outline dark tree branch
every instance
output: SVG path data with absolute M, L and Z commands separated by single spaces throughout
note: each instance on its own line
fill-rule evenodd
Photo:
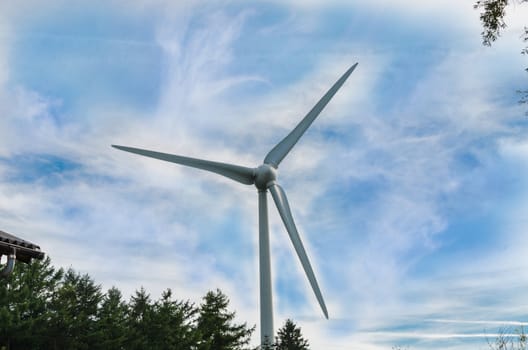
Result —
M 476 9 L 485 9 L 479 16 L 483 26 L 482 36 L 484 45 L 488 46 L 500 36 L 502 30 L 507 26 L 504 20 L 505 13 L 505 9 L 508 4 L 508 0 L 478 0 L 473 7 Z
M 481 33 L 483 41 L 483 45 L 487 46 L 491 46 L 492 43 L 499 38 L 503 29 L 507 27 L 504 18 L 506 14 L 506 8 L 512 1 L 516 1 L 518 3 L 523 3 L 528 2 L 528 0 L 479 0 L 474 4 L 474 8 L 484 10 L 480 14 L 480 19 L 482 24 L 483 30 Z M 524 104 L 528 104 L 528 89 L 520 89 L 516 91 L 521 95 L 519 103 Z M 528 42 L 528 27 L 525 27 L 522 37 L 524 42 Z M 521 50 L 521 54 L 528 55 L 528 46 Z M 528 67 L 524 70 L 528 73 Z

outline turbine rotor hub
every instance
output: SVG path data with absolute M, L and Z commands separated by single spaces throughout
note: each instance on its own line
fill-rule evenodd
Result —
M 269 183 L 275 181 L 277 178 L 277 169 L 267 164 L 264 164 L 255 169 L 255 186 L 260 190 L 265 190 L 268 186 Z

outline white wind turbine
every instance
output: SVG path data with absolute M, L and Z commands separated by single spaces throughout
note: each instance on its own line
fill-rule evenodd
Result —
M 247 185 L 255 185 L 258 190 L 259 230 L 259 256 L 260 290 L 261 345 L 273 341 L 273 318 L 269 231 L 267 201 L 267 191 L 270 191 L 273 199 L 311 286 L 325 317 L 328 319 L 328 312 L 322 295 L 309 260 L 298 232 L 295 225 L 286 195 L 283 189 L 277 182 L 277 173 L 279 164 L 289 152 L 343 84 L 356 67 L 357 63 L 348 69 L 292 131 L 267 154 L 262 165 L 252 168 L 236 165 L 193 158 L 129 147 L 115 145 L 111 146 L 128 152 L 200 169 L 218 174 Z

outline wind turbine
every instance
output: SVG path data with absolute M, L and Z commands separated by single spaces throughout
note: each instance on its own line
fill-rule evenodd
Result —
M 136 148 L 116 145 L 111 146 L 124 151 L 200 169 L 218 174 L 247 185 L 255 185 L 258 190 L 259 234 L 259 258 L 260 292 L 261 346 L 273 340 L 273 319 L 270 253 L 267 196 L 269 190 L 311 286 L 324 315 L 328 320 L 328 312 L 321 292 L 309 260 L 293 219 L 289 204 L 284 190 L 277 182 L 278 166 L 354 70 L 358 63 L 354 63 L 336 82 L 292 131 L 267 154 L 262 165 L 254 168 L 158 152 Z

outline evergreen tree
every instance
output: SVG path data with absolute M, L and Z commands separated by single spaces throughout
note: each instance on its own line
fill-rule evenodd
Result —
M 52 297 L 63 275 L 63 269 L 56 270 L 51 265 L 50 258 L 40 261 L 35 261 L 30 264 L 16 264 L 14 272 L 7 279 L 0 279 L 0 348 L 13 349 L 45 349 L 48 336 L 47 327 L 50 316 L 49 309 Z
M 51 334 L 53 335 L 52 344 L 52 348 L 71 349 L 92 349 L 97 343 L 99 337 L 96 323 L 97 319 L 98 307 L 102 299 L 102 295 L 100 286 L 96 285 L 89 275 L 81 275 L 70 268 L 64 276 L 62 284 L 55 294 L 51 306 Z
M 128 335 L 126 343 L 126 348 L 132 350 L 151 349 L 151 343 L 152 325 L 151 321 L 153 310 L 152 302 L 149 295 L 142 286 L 138 292 L 137 289 L 135 293 L 131 298 L 129 304 L 127 321 L 128 327 Z
M 267 336 L 263 343 L 260 347 L 259 350 L 274 350 L 276 349 L 276 345 L 269 340 Z
M 117 288 L 113 287 L 107 291 L 104 297 L 100 308 L 98 312 L 98 317 L 97 326 L 99 337 L 97 348 L 108 350 L 124 349 L 125 342 L 127 335 L 127 314 L 128 308 L 126 304 L 122 299 L 121 293 Z
M 152 318 L 152 340 L 151 349 L 170 350 L 186 350 L 195 348 L 198 342 L 197 332 L 195 330 L 194 323 L 198 310 L 189 302 L 180 302 L 172 300 L 172 291 L 168 289 L 162 293 L 162 299 L 154 303 Z
M 121 292 L 113 286 L 103 295 L 100 287 L 87 275 L 82 275 L 70 269 L 66 272 L 54 269 L 48 258 L 41 262 L 35 261 L 29 265 L 17 263 L 14 273 L 7 278 L 0 280 L 0 350 L 34 349 L 70 349 L 74 350 L 123 349 L 214 350 L 246 350 L 254 329 L 234 322 L 235 313 L 228 310 L 229 299 L 219 290 L 208 292 L 199 308 L 189 302 L 173 300 L 170 288 L 164 291 L 160 299 L 153 303 L 143 287 L 133 295 L 128 303 L 123 301 Z
M 278 350 L 309 350 L 309 344 L 307 340 L 302 337 L 301 333 L 301 329 L 295 325 L 295 324 L 291 319 L 287 319 L 283 327 L 278 330 L 278 335 L 276 341 L 275 348 Z
M 218 288 L 215 292 L 211 291 L 206 294 L 200 307 L 197 323 L 197 330 L 201 338 L 201 342 L 198 346 L 198 350 L 239 350 L 246 349 L 245 346 L 249 343 L 251 335 L 256 327 L 248 328 L 247 324 L 234 324 L 235 312 L 229 312 L 227 308 L 229 303 L 228 298 Z

